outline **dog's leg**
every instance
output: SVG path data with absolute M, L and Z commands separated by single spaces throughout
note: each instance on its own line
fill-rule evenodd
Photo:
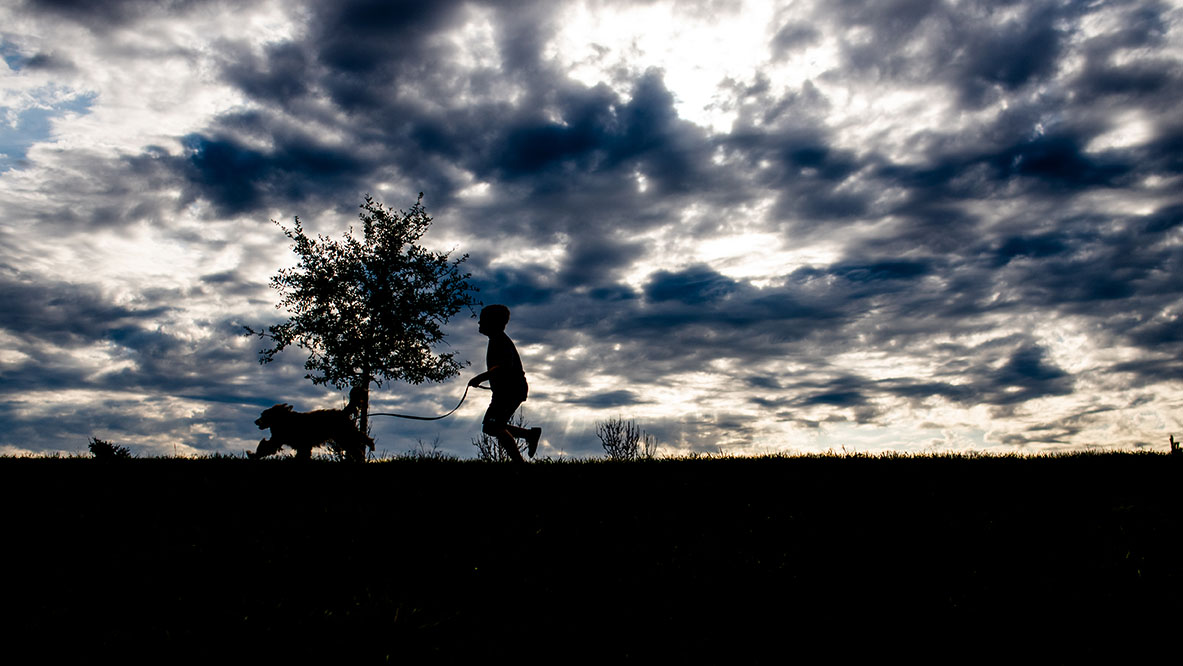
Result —
M 352 442 L 356 450 L 358 460 L 364 462 L 366 458 L 366 449 L 372 452 L 374 449 L 374 442 L 372 438 L 362 432 L 357 428 L 352 428 L 353 439 Z
M 351 438 L 349 448 L 349 459 L 356 462 L 365 462 L 366 456 L 366 449 L 365 445 L 360 438 Z
M 248 458 L 253 459 L 260 459 L 272 455 L 278 451 L 281 445 L 276 443 L 272 440 L 265 438 L 260 441 L 255 452 L 248 452 Z

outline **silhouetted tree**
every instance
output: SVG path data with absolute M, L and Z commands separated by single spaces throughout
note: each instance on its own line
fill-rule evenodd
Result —
M 316 384 L 329 384 L 339 389 L 361 387 L 364 392 L 359 421 L 362 432 L 368 432 L 368 393 L 371 382 L 381 387 L 383 381 L 402 380 L 415 384 L 425 381 L 442 381 L 457 374 L 462 365 L 452 353 L 436 353 L 433 347 L 443 340 L 442 326 L 461 309 L 476 304 L 471 294 L 476 291 L 460 268 L 469 255 L 450 260 L 450 253 L 432 252 L 416 244 L 433 222 L 422 205 L 423 193 L 407 212 L 390 210 L 367 195 L 361 205 L 362 239 L 355 238 L 351 227 L 341 242 L 319 235 L 314 239 L 306 235 L 297 216 L 291 230 L 273 220 L 293 242 L 300 263 L 294 268 L 280 270 L 269 282 L 282 296 L 276 308 L 288 308 L 290 320 L 258 331 L 245 327 L 249 334 L 272 339 L 274 346 L 260 351 L 260 364 L 269 362 L 292 343 L 309 351 L 306 377 Z
M 652 459 L 656 453 L 656 442 L 655 438 L 639 428 L 633 420 L 626 421 L 618 417 L 597 424 L 596 433 L 610 459 L 615 460 L 625 460 Z

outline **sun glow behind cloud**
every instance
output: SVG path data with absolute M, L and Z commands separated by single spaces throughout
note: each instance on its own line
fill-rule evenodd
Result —
M 665 83 L 675 96 L 675 106 L 680 117 L 715 131 L 727 131 L 736 115 L 720 102 L 720 86 L 730 80 L 748 82 L 768 59 L 768 32 L 774 24 L 772 3 L 760 2 L 727 3 L 697 9 L 675 2 L 658 2 L 629 7 L 588 2 L 576 4 L 557 18 L 561 27 L 547 47 L 545 55 L 556 60 L 569 77 L 590 86 L 603 83 L 613 86 L 618 94 L 627 97 L 631 85 L 626 82 L 648 67 L 661 69 Z

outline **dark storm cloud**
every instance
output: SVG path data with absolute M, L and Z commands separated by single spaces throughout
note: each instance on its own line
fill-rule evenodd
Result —
M 1127 373 L 1135 377 L 1143 385 L 1150 385 L 1161 382 L 1174 382 L 1183 376 L 1183 361 L 1177 356 L 1161 356 L 1114 364 L 1112 371 L 1116 373 Z
M 616 289 L 572 294 L 545 303 L 545 311 L 530 303 L 514 320 L 523 340 L 556 350 L 591 345 L 595 362 L 554 360 L 550 372 L 575 386 L 590 374 L 604 373 L 638 385 L 662 381 L 665 376 L 703 367 L 714 360 L 728 359 L 752 370 L 779 356 L 803 353 L 821 340 L 839 331 L 858 308 L 856 297 L 852 306 L 843 290 L 823 285 L 830 277 L 790 280 L 783 286 L 758 289 L 700 265 L 680 271 L 660 271 L 654 274 L 639 293 L 622 286 Z M 548 324 L 533 325 L 536 318 Z
M 1175 171 L 1178 151 L 1171 148 L 1171 130 L 1164 128 L 1161 139 L 1138 151 L 1085 152 L 1088 142 L 1110 127 L 1107 120 L 1091 103 L 1160 107 L 1175 96 L 1153 81 L 1169 81 L 1178 74 L 1179 62 L 1155 56 L 1134 61 L 1141 83 L 1101 100 L 1084 100 L 1074 91 L 1055 89 L 1031 104 L 1018 99 L 991 124 L 966 135 L 941 134 L 938 128 L 926 128 L 916 137 L 918 146 L 929 146 L 927 162 L 901 166 L 870 153 L 857 165 L 848 158 L 835 161 L 826 145 L 827 131 L 809 126 L 732 135 L 749 146 L 762 146 L 764 160 L 774 156 L 767 147 L 779 141 L 782 167 L 776 176 L 782 192 L 778 208 L 782 215 L 815 218 L 819 225 L 881 214 L 895 214 L 909 221 L 897 237 L 931 244 L 950 238 L 971 239 L 976 221 L 958 209 L 958 202 L 1010 191 L 1018 184 L 1034 196 L 1069 196 L 1093 188 L 1123 186 L 1156 171 Z M 961 90 L 961 102 L 970 110 L 984 102 L 988 91 L 1014 92 L 1050 75 L 1061 54 L 1063 33 L 1076 30 L 1077 9 L 1037 10 L 1016 5 L 1021 18 L 998 20 L 990 5 L 969 6 L 957 11 L 934 1 L 848 6 L 817 17 L 817 25 L 830 25 L 838 33 L 857 27 L 870 37 L 845 47 L 849 67 L 839 70 L 844 77 L 852 71 L 872 72 L 880 80 L 947 81 Z M 1095 38 L 1089 45 L 1091 69 L 1103 68 L 1117 48 L 1147 45 L 1161 38 L 1164 6 L 1148 6 L 1129 13 L 1132 28 L 1113 38 Z M 892 210 L 878 209 L 870 202 L 883 188 L 904 188 L 906 198 Z M 867 187 L 855 187 L 854 172 L 873 180 Z M 761 107 L 774 109 L 784 105 L 768 100 Z M 792 228 L 799 233 L 810 230 L 797 221 Z M 792 99 L 787 108 L 800 107 L 800 101 Z
M 1180 223 L 1179 205 L 1165 206 L 1149 215 L 1123 218 L 1111 216 L 1076 216 L 1062 219 L 1058 231 L 1026 237 L 1010 237 L 1002 242 L 992 263 L 998 265 L 997 278 L 1019 293 L 1017 298 L 1024 306 L 1094 317 L 1106 323 L 1106 331 L 1127 337 L 1126 341 L 1149 351 L 1163 351 L 1180 349 L 1169 332 L 1172 322 L 1155 320 L 1151 314 L 1170 311 L 1183 295 L 1183 288 L 1173 276 L 1183 269 L 1183 250 L 1166 235 Z
M 100 3 L 81 0 L 18 0 L 26 11 L 47 15 L 57 20 L 66 19 L 92 29 L 107 29 L 124 24 L 136 22 L 150 16 L 174 15 L 205 4 L 212 5 L 217 4 L 221 0 L 106 0 Z
M 1051 7 L 1038 3 L 968 3 L 958 7 L 934 0 L 899 0 L 875 3 L 839 3 L 819 18 L 832 24 L 840 38 L 856 28 L 869 32 L 869 39 L 841 39 L 844 60 L 843 74 L 854 72 L 871 78 L 916 81 L 945 80 L 958 91 L 962 104 L 976 108 L 998 96 L 1052 76 L 1069 34 L 1061 25 L 1081 12 L 1072 5 Z
M 800 403 L 806 406 L 815 405 L 827 405 L 840 407 L 853 406 L 860 406 L 866 404 L 866 397 L 861 393 L 857 391 L 825 391 L 827 392 L 815 393 L 804 398 Z
M 1072 376 L 1049 361 L 1044 350 L 1028 341 L 1009 351 L 995 349 L 961 350 L 960 357 L 972 359 L 973 367 L 958 369 L 955 374 L 957 383 L 899 378 L 882 380 L 866 378 L 846 373 L 780 381 L 757 377 L 755 383 L 757 388 L 770 390 L 774 393 L 796 396 L 791 398 L 752 397 L 749 401 L 765 409 L 790 410 L 820 406 L 840 408 L 858 408 L 853 413 L 861 420 L 873 420 L 877 411 L 870 407 L 874 402 L 891 398 L 902 398 L 918 406 L 933 398 L 937 398 L 968 407 L 983 404 L 1006 408 L 1036 399 L 1071 394 L 1073 383 Z
M 940 150 L 931 156 L 929 163 L 919 166 L 877 165 L 875 175 L 884 185 L 907 188 L 908 198 L 893 211 L 921 220 L 931 211 L 947 214 L 949 202 L 979 199 L 1019 187 L 1026 194 L 1037 196 L 1071 195 L 1089 189 L 1115 187 L 1129 182 L 1130 176 L 1143 170 L 1137 165 L 1146 163 L 1144 157 L 1129 151 L 1109 151 L 1096 154 L 1086 153 L 1084 146 L 1101 131 L 1100 127 L 1063 128 L 1054 134 L 1043 134 L 1033 137 L 1015 137 L 1013 143 L 962 146 Z M 999 133 L 1014 134 L 1009 126 L 1014 120 L 1003 117 L 996 124 Z M 1027 127 L 1027 134 L 1038 132 L 1037 128 Z
M 582 396 L 567 400 L 568 403 L 598 408 L 607 408 L 640 404 L 647 401 L 633 391 L 625 390 L 615 390 Z
M 1091 38 L 1085 44 L 1086 65 L 1075 83 L 1075 89 L 1084 102 L 1105 102 L 1117 97 L 1133 96 L 1139 98 L 1143 104 L 1155 98 L 1165 101 L 1174 97 L 1170 87 L 1180 78 L 1180 64 L 1177 60 L 1151 56 L 1120 64 L 1111 56 L 1123 49 L 1153 48 L 1161 45 L 1170 27 L 1169 7 L 1159 2 L 1142 3 L 1129 3 L 1120 28 Z
M 932 268 L 929 262 L 887 260 L 868 264 L 839 264 L 829 269 L 831 273 L 852 282 L 861 283 L 868 283 L 888 281 L 911 280 L 923 277 L 931 272 Z
M 819 230 L 816 226 L 857 218 L 869 212 L 874 196 L 864 188 L 853 186 L 856 174 L 867 165 L 858 162 L 851 151 L 831 147 L 831 132 L 822 126 L 820 120 L 801 119 L 796 112 L 796 107 L 805 107 L 807 113 L 813 101 L 790 93 L 789 99 L 767 100 L 760 106 L 785 107 L 792 120 L 790 126 L 765 128 L 739 126 L 722 144 L 745 164 L 756 181 L 780 193 L 775 207 L 778 217 L 797 219 L 793 227 L 794 232 L 805 234 Z
M 672 97 L 657 71 L 648 71 L 637 80 L 627 102 L 602 85 L 589 88 L 562 79 L 553 71 L 526 82 L 531 99 L 509 114 L 504 126 L 471 128 L 459 124 L 449 129 L 453 145 L 470 145 L 478 148 L 459 160 L 485 181 L 502 182 L 508 192 L 522 191 L 521 202 L 530 201 L 531 216 L 517 221 L 506 219 L 506 224 L 517 226 L 526 223 L 534 230 L 561 230 L 568 233 L 604 232 L 629 222 L 636 232 L 668 218 L 653 209 L 668 206 L 670 198 L 691 195 L 711 197 L 727 180 L 708 166 L 712 145 L 701 130 L 676 117 Z M 647 179 L 646 193 L 638 193 L 636 174 Z M 545 117 L 540 110 L 547 109 L 556 117 Z
M 798 281 L 779 288 L 755 288 L 746 283 L 730 279 L 704 266 L 693 266 L 678 272 L 658 271 L 644 288 L 645 299 L 636 311 L 621 320 L 617 330 L 618 335 L 672 336 L 725 335 L 733 344 L 726 344 L 723 337 L 706 352 L 719 355 L 740 354 L 753 347 L 740 342 L 745 336 L 754 341 L 769 337 L 776 342 L 802 337 L 832 326 L 841 306 L 830 293 L 819 293 L 810 289 L 810 285 Z
M 0 329 L 26 340 L 42 340 L 67 347 L 89 344 L 106 338 L 113 328 L 137 322 L 152 321 L 168 310 L 168 306 L 157 306 L 145 308 L 132 308 L 110 304 L 95 288 L 85 285 L 28 280 L 9 275 L 0 278 L 0 311 L 5 312 L 0 322 Z
M 376 83 L 378 77 L 408 69 L 418 69 L 426 64 L 419 57 L 428 37 L 448 25 L 455 13 L 465 3 L 444 1 L 425 3 L 412 0 L 354 0 L 345 2 L 317 3 L 314 9 L 316 16 L 310 23 L 319 52 L 318 59 L 338 73 L 355 75 L 358 79 Z
M 303 42 L 274 44 L 258 54 L 227 44 L 223 77 L 271 111 L 220 118 L 213 129 L 190 137 L 187 164 L 193 195 L 207 198 L 225 212 L 245 212 L 278 203 L 328 197 L 345 190 L 365 191 L 375 174 L 391 172 L 418 184 L 436 206 L 447 206 L 458 188 L 454 167 L 459 166 L 485 182 L 498 183 L 505 208 L 527 211 L 525 215 L 498 215 L 495 228 L 512 233 L 524 229 L 602 234 L 605 228 L 588 228 L 583 214 L 591 204 L 599 207 L 604 225 L 618 226 L 625 214 L 640 228 L 665 219 L 652 208 L 668 208 L 671 196 L 709 196 L 727 181 L 707 167 L 712 146 L 702 130 L 678 118 L 660 73 L 653 69 L 637 79 L 627 101 L 603 85 L 588 87 L 574 82 L 541 58 L 551 6 L 545 3 L 507 6 L 491 5 L 502 60 L 498 69 L 457 70 L 432 34 L 456 26 L 466 3 L 412 3 L 407 7 L 348 2 L 315 4 L 311 35 Z M 353 127 L 336 127 L 346 138 L 331 149 L 287 129 L 286 114 L 321 114 L 308 100 L 324 93 L 353 118 Z M 498 99 L 497 88 L 521 89 L 521 99 L 513 107 Z M 636 173 L 648 179 L 646 196 L 636 194 Z M 261 150 L 253 138 L 273 145 Z
M 240 89 L 251 98 L 273 104 L 286 104 L 295 103 L 310 92 L 307 71 L 312 64 L 310 55 L 302 45 L 290 42 L 282 42 L 266 45 L 261 55 L 257 55 L 250 49 L 240 44 L 228 43 L 222 44 L 223 74 L 227 81 Z
M 433 3 L 345 2 L 312 4 L 311 32 L 306 41 L 271 44 L 259 55 L 242 45 L 225 44 L 223 78 L 270 111 L 222 116 L 210 131 L 188 137 L 190 156 L 178 168 L 192 171 L 193 195 L 209 199 L 226 212 L 246 212 L 270 205 L 331 198 L 343 191 L 365 191 L 376 174 L 386 170 L 413 177 L 435 202 L 447 201 L 456 185 L 446 172 L 446 165 L 457 157 L 457 146 L 467 146 L 466 154 L 493 140 L 485 135 L 488 116 L 505 111 L 497 108 L 461 108 L 441 118 L 424 103 L 455 96 L 454 77 L 461 75 L 445 66 L 447 53 L 428 40 L 436 31 L 449 27 L 464 3 Z M 319 118 L 325 113 L 314 104 L 316 98 L 326 96 L 353 119 L 355 125 L 334 127 L 346 137 L 331 148 L 303 130 L 295 130 L 289 117 Z M 260 139 L 272 145 L 265 149 L 251 147 Z
M 905 319 L 880 319 L 873 340 L 923 339 L 933 332 L 972 327 L 976 317 L 998 309 L 1020 313 L 1039 307 L 1051 317 L 1058 313 L 1088 316 L 1136 347 L 1176 349 L 1177 321 L 1173 318 L 1126 327 L 1153 312 L 1179 304 L 1180 291 L 1163 280 L 1178 262 L 1176 246 L 1159 243 L 1151 230 L 1176 226 L 1179 206 L 1168 205 L 1144 219 L 1086 219 L 1055 212 L 1038 226 L 1056 231 L 1003 235 L 992 241 L 992 266 L 983 266 L 978 249 L 986 229 L 962 205 L 997 195 L 1012 196 L 1017 187 L 1034 202 L 1064 200 L 1085 192 L 1124 187 L 1148 176 L 1177 173 L 1179 150 L 1172 127 L 1162 125 L 1157 139 L 1138 149 L 1095 151 L 1085 147 L 1111 125 L 1084 105 L 1101 101 L 1124 108 L 1159 108 L 1178 93 L 1163 93 L 1178 74 L 1179 62 L 1159 57 L 1138 60 L 1120 72 L 1103 72 L 1118 44 L 1145 45 L 1162 37 L 1162 5 L 1140 9 L 1131 28 L 1112 40 L 1094 40 L 1088 68 L 1077 83 L 1089 100 L 1070 94 L 1038 100 L 1043 106 L 1019 104 L 970 136 L 945 135 L 926 127 L 917 144 L 930 146 L 928 161 L 903 167 L 870 152 L 858 162 L 827 147 L 827 131 L 753 124 L 731 138 L 732 149 L 779 165 L 771 174 L 782 191 L 777 211 L 796 219 L 791 228 L 797 234 L 879 214 L 895 216 L 895 235 L 873 240 L 879 250 L 894 246 L 913 254 L 924 246 L 943 253 L 941 260 L 901 261 L 886 256 L 876 264 L 848 258 L 826 269 L 812 269 L 800 277 L 816 279 L 826 275 L 877 285 L 932 276 L 946 285 L 940 292 L 907 285 L 893 291 L 845 289 L 844 338 L 862 329 L 855 320 L 858 303 L 882 313 L 909 313 L 926 318 L 925 329 L 912 334 Z M 1052 76 L 1072 26 L 1070 12 L 1027 12 L 1024 25 L 1007 22 L 968 34 L 970 16 L 950 17 L 942 4 L 921 2 L 838 10 L 827 18 L 838 24 L 872 28 L 870 41 L 846 49 L 848 64 L 879 77 L 930 81 L 948 76 L 968 109 Z M 1072 392 L 1072 378 L 1049 362 L 1038 345 L 1018 348 L 997 371 L 969 363 L 970 383 L 906 381 L 812 392 L 794 387 L 817 404 L 855 404 L 884 391 L 902 397 L 940 397 L 957 403 L 1008 405 Z M 881 210 L 851 187 L 853 173 L 876 182 L 870 191 L 892 188 L 906 193 L 901 204 Z M 988 306 L 985 301 L 999 289 L 1012 292 L 1013 300 Z M 794 107 L 799 99 L 767 100 L 761 108 Z M 1156 372 L 1157 364 L 1126 366 L 1127 371 Z M 939 21 L 958 38 L 936 38 Z M 872 245 L 851 244 L 849 251 L 863 255 Z M 1071 120 L 1043 127 L 1050 115 Z M 846 184 L 838 198 L 827 183 Z M 963 350 L 971 360 L 985 351 Z M 802 226 L 801 217 L 815 218 L 815 224 Z
M 695 266 L 676 273 L 665 271 L 657 272 L 646 286 L 645 296 L 653 302 L 674 301 L 689 305 L 704 304 L 722 299 L 738 287 L 737 283 L 717 273 L 705 266 Z
M 285 401 L 308 405 L 324 404 L 324 394 L 298 379 L 303 374 L 298 357 L 283 358 L 264 375 L 255 362 L 254 349 L 227 344 L 242 333 L 240 324 L 224 320 L 205 323 L 212 337 L 195 340 L 169 331 L 169 315 L 176 313 L 176 293 L 144 291 L 141 305 L 117 305 L 93 286 L 60 282 L 31 281 L 10 275 L 0 281 L 0 332 L 8 341 L 5 351 L 17 354 L 5 360 L 0 385 L 0 444 L 36 449 L 84 449 L 88 435 L 120 442 L 154 436 L 158 447 L 145 453 L 165 454 L 169 442 L 209 451 L 225 450 L 227 441 L 258 438 L 258 432 L 251 423 L 262 407 Z M 179 398 L 200 406 L 196 420 L 191 410 L 179 412 L 171 402 Z M 88 401 L 62 400 L 75 391 L 93 392 L 104 397 Z M 29 409 L 29 396 L 44 391 L 50 398 L 36 401 L 39 408 Z M 42 409 L 54 415 L 47 419 Z
M 996 252 L 995 262 L 997 266 L 1004 266 L 1017 258 L 1028 257 L 1037 259 L 1059 255 L 1068 251 L 1068 247 L 1065 242 L 1054 234 L 1039 234 L 1030 236 L 1013 236 L 1004 240 Z
M 580 237 L 571 244 L 566 255 L 564 267 L 558 278 L 567 287 L 581 287 L 596 286 L 619 269 L 626 268 L 645 254 L 645 249 L 642 244 L 603 237 Z
M 1017 349 L 1005 364 L 990 376 L 994 391 L 987 397 L 987 402 L 994 404 L 1014 404 L 1041 397 L 1067 394 L 1071 392 L 1071 377 L 1064 371 L 1045 360 L 1045 351 L 1041 348 L 1033 345 Z
M 547 302 L 562 291 L 559 287 L 547 279 L 547 270 L 540 266 L 527 264 L 511 268 L 502 268 L 481 270 L 474 265 L 471 270 L 476 270 L 482 275 L 478 282 L 481 300 L 488 304 L 497 303 L 511 303 L 525 305 L 541 304 Z
M 264 152 L 245 146 L 231 138 L 194 135 L 185 138 L 185 145 L 190 153 L 187 165 L 187 181 L 196 193 L 214 202 L 221 214 L 231 215 L 256 210 L 265 205 L 283 201 L 303 201 L 313 194 L 328 194 L 351 188 L 362 175 L 370 173 L 372 167 L 349 150 L 326 146 L 307 136 L 275 137 L 284 143 Z
M 962 351 L 963 358 L 975 359 L 974 366 L 956 371 L 957 383 L 935 381 L 917 381 L 909 379 L 897 379 L 869 382 L 863 390 L 901 397 L 918 403 L 935 396 L 967 406 L 982 404 L 1005 406 L 1018 404 L 1040 398 L 1071 394 L 1073 383 L 1072 376 L 1047 359 L 1046 351 L 1033 342 L 1027 341 L 1009 351 L 994 349 L 995 344 L 989 342 L 983 349 Z
M 229 50 L 223 76 L 270 112 L 224 117 L 208 133 L 191 136 L 185 174 L 194 195 L 207 198 L 229 213 L 356 188 L 388 164 L 359 156 L 364 143 L 376 142 L 390 163 L 415 164 L 435 199 L 446 205 L 459 184 L 446 175 L 446 164 L 457 164 L 490 183 L 503 203 L 531 202 L 478 223 L 501 233 L 570 234 L 569 249 L 558 273 L 522 265 L 481 274 L 491 301 L 541 305 L 577 286 L 595 286 L 597 291 L 578 301 L 585 314 L 569 321 L 594 320 L 603 339 L 617 342 L 662 337 L 669 355 L 699 358 L 751 353 L 751 359 L 817 334 L 854 334 L 864 312 L 911 311 L 929 318 L 927 325 L 954 330 L 1001 279 L 1050 308 L 1068 308 L 1072 302 L 1119 301 L 1132 295 L 1138 256 L 1112 257 L 1107 270 L 1083 264 L 1106 240 L 1056 232 L 1008 236 L 995 241 L 989 266 L 972 254 L 902 259 L 857 249 L 833 266 L 799 271 L 780 288 L 756 289 L 701 266 L 653 274 L 641 294 L 613 284 L 612 275 L 637 259 L 644 248 L 614 235 L 620 230 L 668 223 L 679 196 L 692 192 L 698 201 L 742 199 L 762 187 L 780 191 L 777 211 L 795 219 L 792 230 L 820 232 L 873 215 L 897 216 L 897 243 L 943 250 L 980 232 L 977 220 L 958 205 L 1017 184 L 1049 197 L 1118 185 L 1135 172 L 1145 173 L 1148 155 L 1085 152 L 1085 144 L 1105 127 L 1089 122 L 1034 135 L 1040 110 L 1021 107 L 971 136 L 945 136 L 928 129 L 929 161 L 920 165 L 899 166 L 873 152 L 860 156 L 835 146 L 820 114 L 827 102 L 807 87 L 777 99 L 756 88 L 742 117 L 760 118 L 759 126 L 741 121 L 730 135 L 713 139 L 678 118 L 659 71 L 638 77 L 627 101 L 604 86 L 586 87 L 569 81 L 539 58 L 551 24 L 547 6 L 491 7 L 501 58 L 500 69 L 460 73 L 443 64 L 431 35 L 457 24 L 463 3 L 317 3 L 307 40 L 270 45 L 260 54 Z M 808 46 L 829 30 L 868 29 L 871 40 L 843 45 L 847 68 L 883 78 L 948 81 L 968 108 L 1048 78 L 1063 52 L 1076 10 L 1017 7 L 1019 17 L 1006 19 L 985 3 L 959 11 L 936 2 L 898 2 L 887 5 L 843 5 L 811 22 L 786 22 L 773 41 L 780 52 Z M 1177 62 L 1137 62 L 1139 83 L 1120 88 L 1102 65 L 1114 48 L 1151 43 L 1164 32 L 1161 7 L 1141 9 L 1122 35 L 1091 44 L 1081 87 L 1100 97 L 1160 95 Z M 360 121 L 343 144 L 330 148 L 284 128 L 283 111 L 294 111 L 319 90 Z M 455 90 L 464 76 L 470 93 L 512 83 L 523 88 L 516 107 L 476 96 L 442 113 L 426 111 L 414 96 L 442 98 Z M 717 146 L 729 150 L 746 171 L 722 173 L 707 158 Z M 875 204 L 876 191 L 901 187 L 904 201 L 886 210 Z M 926 335 L 897 324 L 873 333 L 878 340 Z M 1171 339 L 1169 323 L 1142 333 L 1143 341 Z M 829 402 L 861 399 L 862 392 L 817 392 Z M 944 293 L 914 286 L 932 275 L 948 283 Z M 260 150 L 235 137 L 267 137 L 272 147 Z M 1030 259 L 1060 262 L 1050 271 L 1027 265 Z M 645 195 L 634 186 L 637 171 L 650 181 Z M 1171 149 L 1150 149 L 1160 163 L 1171 159 Z M 957 398 L 966 390 L 950 388 L 935 393 Z M 557 330 L 548 341 L 559 344 L 565 333 Z M 968 395 L 994 395 L 982 387 Z
M 28 281 L 18 275 L 0 278 L 0 331 L 16 343 L 8 348 L 21 352 L 23 359 L 6 366 L 3 393 L 17 393 L 33 388 L 139 390 L 168 395 L 181 390 L 201 392 L 225 391 L 225 382 L 244 372 L 244 361 L 253 361 L 249 352 L 224 344 L 195 343 L 166 330 L 166 322 L 185 298 L 174 290 L 143 290 L 136 305 L 117 305 L 93 286 L 63 282 Z M 207 323 L 225 341 L 242 334 L 239 324 L 224 320 Z M 102 360 L 82 362 L 68 352 L 81 352 L 99 348 L 103 353 L 96 356 L 116 365 L 105 369 Z

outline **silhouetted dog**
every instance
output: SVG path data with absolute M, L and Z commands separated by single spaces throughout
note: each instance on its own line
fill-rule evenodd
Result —
M 350 418 L 360 410 L 362 392 L 356 388 L 351 391 L 349 404 L 343 409 L 330 409 L 307 412 L 294 412 L 292 406 L 285 403 L 275 405 L 263 411 L 255 423 L 261 429 L 271 429 L 271 439 L 263 438 L 254 453 L 248 451 L 248 458 L 257 459 L 277 453 L 284 444 L 295 450 L 299 459 L 309 459 L 313 448 L 329 442 L 350 461 L 365 461 L 365 448 L 374 449 L 374 441 L 357 428 Z

